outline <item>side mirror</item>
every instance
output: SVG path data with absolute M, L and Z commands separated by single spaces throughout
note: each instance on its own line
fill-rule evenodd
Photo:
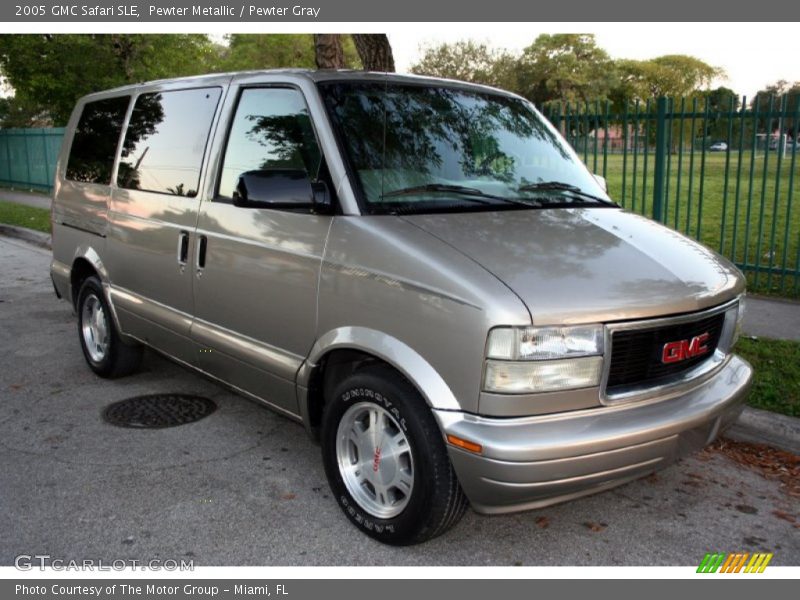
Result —
M 604 192 L 608 193 L 608 187 L 607 180 L 602 176 L 598 174 L 593 174 L 593 176 L 596 181 L 600 186 Z
M 312 182 L 305 171 L 297 169 L 267 169 L 248 171 L 240 175 L 235 190 L 232 195 L 232 201 L 235 206 L 243 208 L 304 209 L 324 213 L 328 211 L 331 203 L 327 187 L 323 182 Z

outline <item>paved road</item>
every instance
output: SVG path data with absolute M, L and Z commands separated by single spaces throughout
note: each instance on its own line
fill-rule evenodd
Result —
M 97 558 L 112 559 L 193 558 L 198 565 L 484 565 L 620 565 L 696 564 L 706 551 L 775 551 L 774 565 L 800 564 L 800 537 L 790 523 L 773 515 L 774 510 L 798 514 L 798 506 L 779 490 L 778 484 L 713 453 L 691 458 L 652 477 L 603 494 L 528 513 L 490 518 L 469 513 L 451 533 L 422 546 L 400 549 L 383 546 L 361 535 L 350 525 L 329 496 L 317 447 L 309 441 L 302 428 L 155 355 L 148 355 L 143 373 L 111 383 L 95 377 L 83 363 L 69 306 L 55 299 L 47 276 L 48 253 L 19 241 L 0 239 L 0 411 L 0 565 L 12 564 L 16 554 L 46 554 L 65 559 Z M 194 424 L 162 430 L 131 430 L 112 427 L 101 420 L 101 409 L 119 399 L 154 392 L 187 392 L 210 397 L 221 406 L 215 414 Z

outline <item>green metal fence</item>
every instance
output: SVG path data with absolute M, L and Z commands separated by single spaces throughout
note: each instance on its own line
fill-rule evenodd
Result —
M 65 128 L 32 128 L 30 129 L 0 129 L 0 185 L 29 190 L 51 191 L 53 182 L 56 162 Z
M 625 208 L 650 217 L 696 239 L 731 259 L 748 275 L 750 291 L 800 297 L 800 210 L 794 205 L 795 182 L 800 176 L 798 129 L 800 125 L 800 101 L 777 96 L 748 106 L 747 99 L 730 98 L 726 106 L 713 106 L 708 99 L 660 99 L 628 105 L 623 111 L 613 111 L 609 102 L 585 103 L 581 105 L 551 104 L 544 107 L 544 113 L 565 136 L 591 170 L 606 177 L 612 197 Z

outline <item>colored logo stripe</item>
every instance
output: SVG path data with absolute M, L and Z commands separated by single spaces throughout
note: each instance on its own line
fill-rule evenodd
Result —
M 721 573 L 763 573 L 773 556 L 773 553 L 745 553 L 706 553 L 696 571 L 698 573 L 715 573 L 718 571 Z

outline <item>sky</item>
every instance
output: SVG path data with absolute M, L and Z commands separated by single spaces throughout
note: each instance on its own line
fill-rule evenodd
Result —
M 416 23 L 398 27 L 394 23 L 388 31 L 398 71 L 407 71 L 421 54 L 420 46 L 470 39 L 498 48 L 519 52 L 542 33 L 594 33 L 598 44 L 614 58 L 647 59 L 666 54 L 689 54 L 725 71 L 728 78 L 715 81 L 713 87 L 724 85 L 743 95 L 751 96 L 760 89 L 779 80 L 800 81 L 800 28 L 797 23 L 533 23 L 420 24 Z

